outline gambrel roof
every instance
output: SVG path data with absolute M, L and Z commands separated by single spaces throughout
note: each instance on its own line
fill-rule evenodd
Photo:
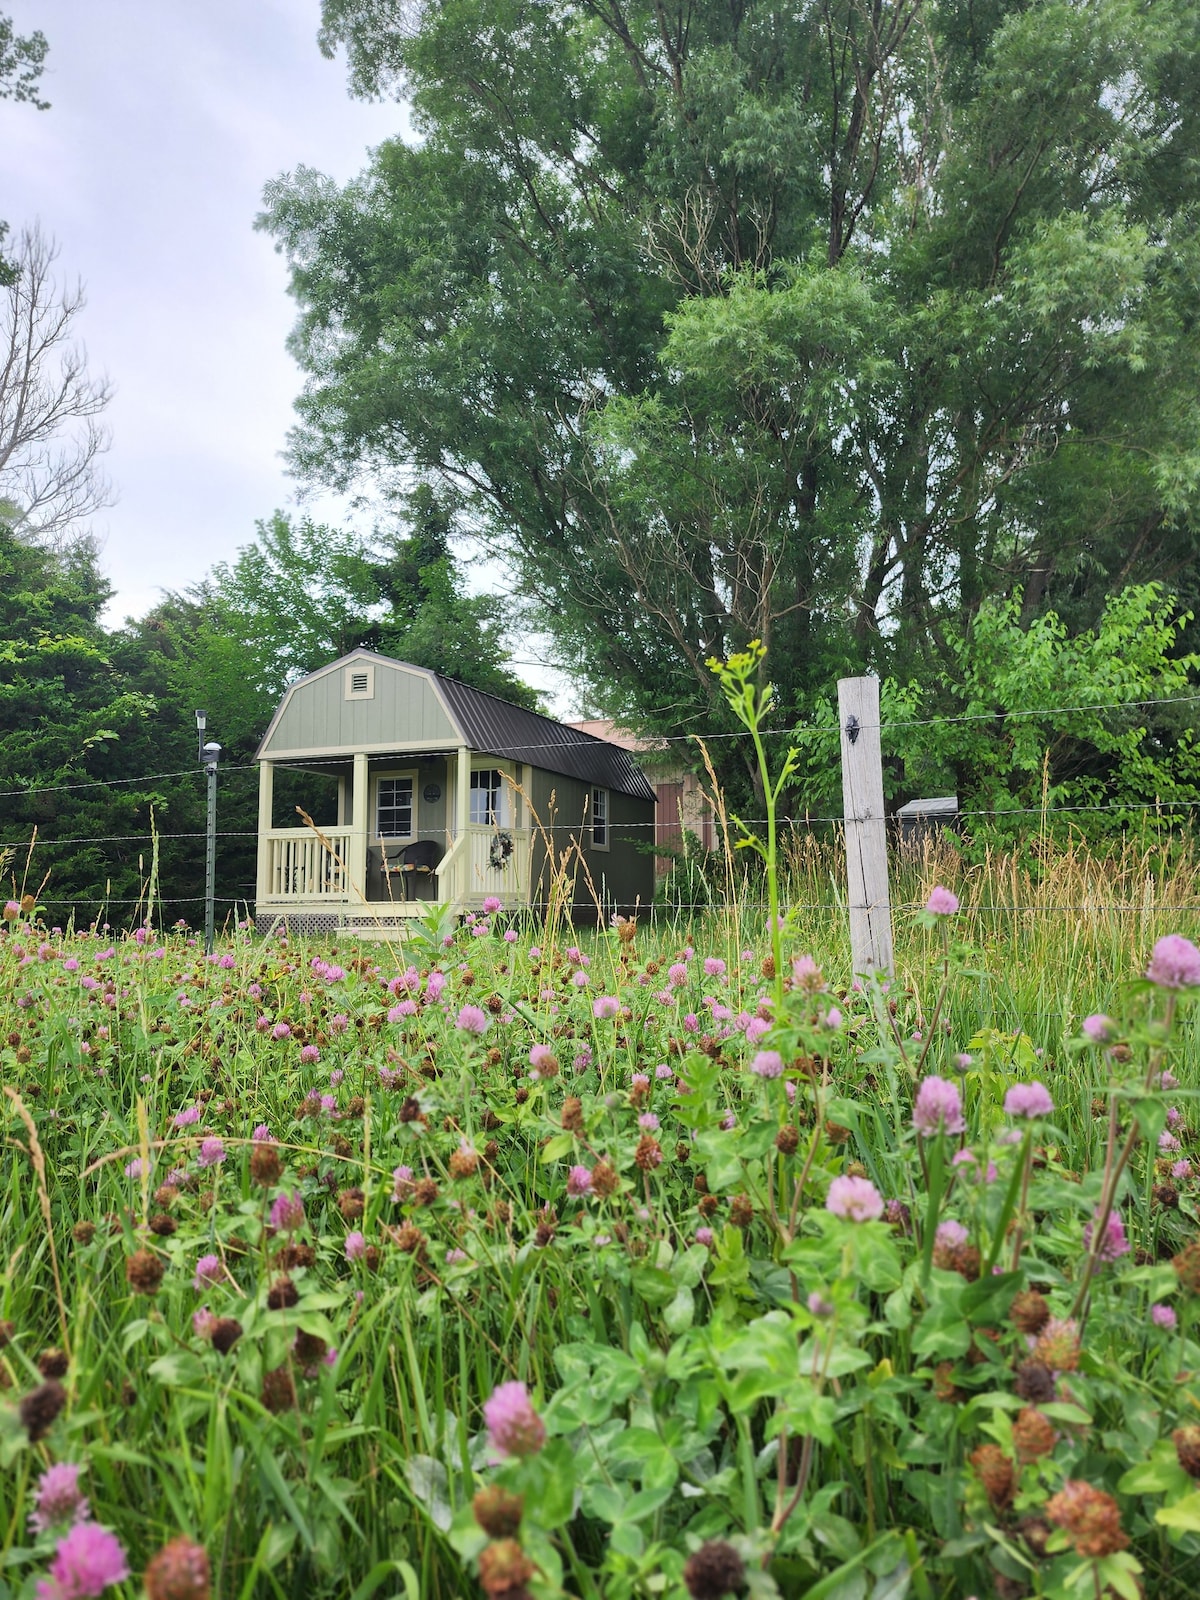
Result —
M 437 673 L 361 648 L 297 680 L 287 689 L 257 752 L 259 759 L 329 758 L 361 751 L 430 750 L 467 746 L 474 752 L 527 764 L 654 803 L 655 791 L 627 750 Z M 353 699 L 341 692 L 341 677 L 355 666 L 373 668 L 378 689 L 369 699 Z

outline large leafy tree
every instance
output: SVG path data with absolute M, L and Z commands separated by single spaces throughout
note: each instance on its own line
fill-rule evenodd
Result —
M 1052 605 L 1072 628 L 1095 624 L 1110 587 L 1158 578 L 1190 599 L 1197 585 L 1192 528 L 1200 471 L 1196 360 L 1198 10 L 1193 0 L 1160 5 L 823 0 L 803 9 L 752 0 L 430 0 L 325 0 L 324 47 L 346 46 L 359 93 L 409 93 L 418 142 L 389 141 L 347 188 L 302 170 L 270 187 L 265 222 L 289 257 L 300 315 L 293 346 L 308 376 L 292 458 L 314 480 L 409 483 L 414 472 L 453 488 L 462 524 L 504 551 L 600 707 L 669 731 L 724 716 L 705 659 L 760 636 L 784 713 L 797 716 L 838 669 L 864 667 L 935 679 L 953 666 L 961 625 L 991 596 L 1015 597 L 1026 621 Z

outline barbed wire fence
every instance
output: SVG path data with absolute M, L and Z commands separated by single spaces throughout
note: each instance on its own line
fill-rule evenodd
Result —
M 1069 804 L 957 808 L 952 816 L 953 827 L 969 827 L 972 821 L 1031 818 L 1155 816 L 1171 828 L 1193 820 L 1200 799 L 1168 796 L 1151 800 L 1124 800 Z M 922 727 L 956 724 L 1057 717 L 1096 712 L 1128 712 L 1163 706 L 1200 705 L 1199 694 L 909 719 L 863 721 L 859 732 L 870 737 Z M 150 827 L 137 832 L 46 837 L 41 831 L 0 841 L 0 853 L 33 851 L 40 862 L 60 850 L 109 846 L 157 848 L 167 843 L 198 843 L 206 838 L 205 830 L 168 831 Z M 1047 900 L 980 900 L 971 907 L 977 914 L 1145 914 L 1144 899 L 1123 901 L 1088 898 L 1071 902 Z M 203 774 L 199 766 L 111 779 L 94 779 L 0 790 L 0 801 L 102 789 L 120 790 Z M 709 730 L 650 736 L 634 754 L 650 757 L 675 748 L 750 738 L 747 730 Z M 146 893 L 136 895 L 82 895 L 40 898 L 45 908 L 136 907 L 145 904 Z M 802 724 L 762 730 L 763 736 L 800 744 L 839 740 L 844 730 L 836 724 Z M 843 838 L 847 815 L 798 813 L 783 820 L 794 836 L 829 828 Z M 655 898 L 655 910 L 680 915 L 713 910 L 712 896 L 667 895 Z M 680 854 L 658 836 L 661 818 L 639 822 L 623 821 L 619 826 L 626 836 L 644 832 L 667 857 Z M 561 738 L 480 752 L 499 758 L 574 747 Z M 584 820 L 562 821 L 538 820 L 536 830 L 550 840 L 580 835 Z M 346 766 L 346 757 L 315 757 L 295 764 L 296 770 L 333 772 Z M 255 892 L 248 882 L 242 894 L 217 894 L 216 903 L 227 908 L 250 907 Z M 794 911 L 828 911 L 839 902 L 834 896 L 823 900 L 789 900 Z M 161 901 L 172 907 L 204 905 L 205 896 L 165 893 Z M 217 829 L 217 840 L 248 841 L 259 838 L 257 829 Z M 258 761 L 223 764 L 222 778 L 258 773 Z M 768 902 L 745 892 L 738 903 L 747 911 L 765 911 Z M 1200 901 L 1171 903 L 1171 912 L 1200 913 Z M 750 829 L 766 826 L 765 817 L 737 817 L 738 826 Z M 922 909 L 919 900 L 892 902 L 895 913 Z M 682 831 L 695 826 L 697 818 L 679 819 Z M 701 795 L 707 808 L 712 806 L 712 796 Z M 707 821 L 715 827 L 715 815 L 710 809 Z

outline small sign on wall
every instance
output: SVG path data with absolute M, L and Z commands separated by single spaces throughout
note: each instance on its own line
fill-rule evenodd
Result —
M 425 803 L 432 804 L 437 802 L 441 799 L 442 791 L 440 784 L 436 783 L 429 783 L 424 786 L 422 793 L 422 797 Z

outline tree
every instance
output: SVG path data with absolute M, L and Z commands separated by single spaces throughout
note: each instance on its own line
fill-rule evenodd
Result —
M 1190 615 L 1178 611 L 1157 584 L 1128 587 L 1107 601 L 1095 627 L 1071 633 L 1053 610 L 1024 621 L 1015 598 L 988 598 L 968 620 L 946 624 L 949 663 L 934 684 L 885 680 L 881 686 L 885 783 L 893 799 L 956 792 L 969 839 L 1011 845 L 1042 833 L 1086 830 L 1094 838 L 1143 825 L 1187 826 L 1200 799 L 1200 745 L 1195 734 L 1200 656 L 1181 647 Z M 829 760 L 838 740 L 837 706 L 830 700 L 821 705 L 803 739 L 797 799 L 810 813 L 838 812 L 842 800 L 838 764 Z
M 324 47 L 345 43 L 359 93 L 409 92 L 420 144 L 383 144 L 365 175 L 343 189 L 306 170 L 270 186 L 264 223 L 288 255 L 300 314 L 292 346 L 307 375 L 292 461 L 312 481 L 437 482 L 453 487 L 461 525 L 503 551 L 599 707 L 642 728 L 721 727 L 725 713 L 704 661 L 761 636 L 782 712 L 798 717 L 840 669 L 936 679 L 953 662 L 951 631 L 993 596 L 1016 597 L 1026 623 L 1052 606 L 1078 630 L 1095 625 L 1110 589 L 1157 578 L 1189 600 L 1198 588 L 1194 524 L 1200 477 L 1197 325 L 1189 289 L 1197 253 L 1199 14 L 1191 0 L 1143 9 L 1115 0 L 1092 5 L 835 0 L 789 9 L 755 0 L 456 1 L 397 11 L 391 0 L 326 0 Z
M 220 619 L 217 633 L 239 650 L 239 672 L 270 712 L 292 679 L 362 645 L 441 672 L 528 706 L 537 698 L 505 665 L 504 608 L 493 596 L 467 596 L 448 548 L 445 515 L 430 492 L 418 488 L 409 507 L 412 534 L 379 537 L 372 545 L 354 534 L 280 514 L 258 524 L 258 539 L 241 549 L 233 563 L 219 563 L 203 584 L 172 601 L 211 609 Z
M 147 830 L 151 806 L 162 796 L 153 784 L 107 784 L 131 775 L 122 766 L 123 749 L 148 723 L 156 708 L 153 698 L 135 688 L 114 662 L 99 617 L 112 595 L 88 546 L 77 544 L 60 551 L 29 544 L 0 520 L 0 759 L 0 828 L 6 841 L 29 839 L 34 831 L 52 846 L 34 857 L 35 877 L 49 864 L 57 919 L 78 895 L 98 900 L 138 895 L 141 881 L 137 856 L 148 853 L 145 843 L 121 842 L 121 837 Z M 141 766 L 138 776 L 162 767 Z
M 17 35 L 10 17 L 0 13 L 0 98 L 32 103 L 39 110 L 48 109 L 48 103 L 38 97 L 37 87 L 48 46 L 45 37 L 39 31 L 25 37 Z M 0 288 L 12 282 L 13 267 L 4 257 L 3 246 L 8 230 L 7 224 L 0 219 Z
M 38 109 L 48 109 L 48 102 L 39 99 L 38 85 L 48 47 L 46 39 L 40 31 L 24 36 L 17 35 L 10 17 L 0 13 L 0 100 L 9 98 L 31 103 Z
M 53 272 L 58 249 L 36 229 L 25 230 L 18 236 L 12 280 L 0 295 L 0 511 L 19 535 L 27 540 L 53 544 L 77 534 L 81 521 L 109 501 L 109 488 L 99 469 L 98 458 L 107 447 L 108 437 L 99 420 L 112 395 L 108 382 L 88 375 L 85 352 L 74 341 L 74 323 L 85 302 L 82 287 L 59 287 Z

